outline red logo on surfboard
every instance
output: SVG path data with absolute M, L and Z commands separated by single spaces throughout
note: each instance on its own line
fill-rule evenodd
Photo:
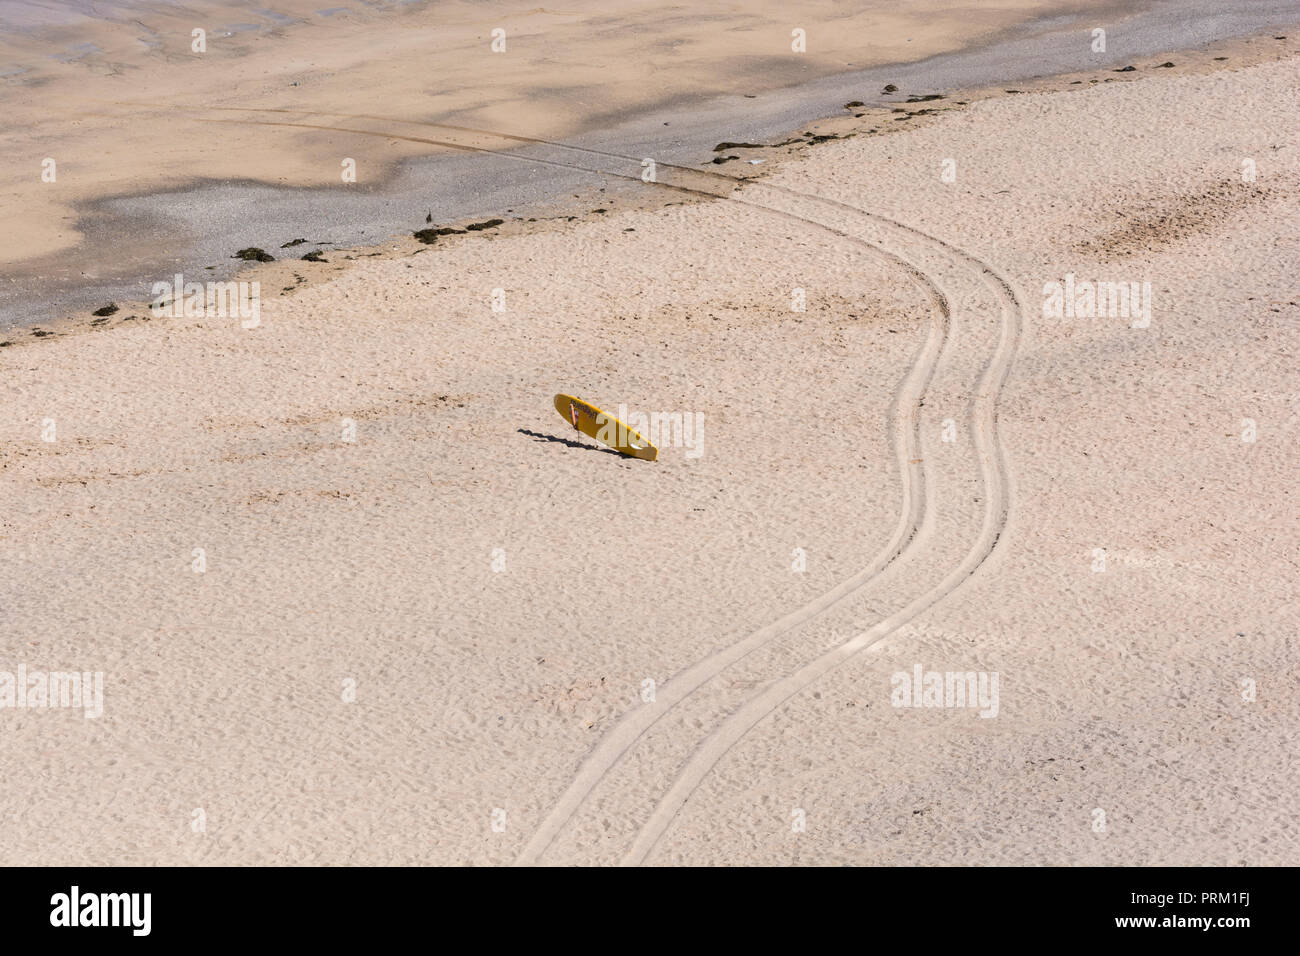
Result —
M 579 429 L 578 420 L 578 412 L 573 402 L 569 402 L 570 415 L 574 429 Z

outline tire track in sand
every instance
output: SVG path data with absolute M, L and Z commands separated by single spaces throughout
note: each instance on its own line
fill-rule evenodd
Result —
M 686 802 L 726 753 L 776 708 L 861 651 L 867 649 L 951 595 L 977 572 L 997 547 L 1009 518 L 1012 488 L 997 430 L 997 399 L 1009 372 L 1020 337 L 1021 312 L 1019 303 L 1007 283 L 985 266 L 982 278 L 992 278 L 987 284 L 1010 306 L 1003 310 L 1002 330 L 996 351 L 986 366 L 978 388 L 970 403 L 972 430 L 986 490 L 985 515 L 978 538 L 959 565 L 936 586 L 886 618 L 751 697 L 700 742 L 638 834 L 623 863 L 628 866 L 643 863 L 649 858 Z

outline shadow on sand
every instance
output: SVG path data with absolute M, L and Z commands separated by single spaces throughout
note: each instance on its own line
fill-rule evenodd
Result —
M 535 440 L 563 444 L 572 448 L 607 453 L 622 458 L 628 457 L 611 448 L 591 445 L 570 439 L 520 428 L 518 432 L 534 438 Z

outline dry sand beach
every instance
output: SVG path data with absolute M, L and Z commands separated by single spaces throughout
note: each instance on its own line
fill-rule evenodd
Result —
M 304 243 L 237 274 L 261 285 L 257 317 L 154 314 L 146 299 L 6 329 L 0 355 L 0 692 L 3 864 L 450 864 L 1271 865 L 1300 863 L 1296 679 L 1300 291 L 1300 24 L 1083 71 L 1050 70 L 1013 87 L 865 89 L 838 117 L 808 117 L 778 137 L 660 163 L 644 182 L 641 152 L 546 146 L 545 161 L 595 171 L 571 199 L 498 212 L 500 225 L 420 242 L 409 233 L 347 248 Z M 461 87 L 456 107 L 391 104 L 371 85 L 330 86 L 302 110 L 406 117 L 386 129 L 390 164 L 469 143 L 497 154 L 520 144 L 448 129 L 456 125 L 562 142 L 582 124 L 514 63 L 504 76 Z M 921 4 L 885 24 L 872 3 L 847 11 L 836 44 L 801 69 L 771 66 L 791 41 L 776 4 L 752 14 L 776 39 L 772 53 L 723 72 L 774 88 L 861 66 L 947 53 L 976 42 Z M 122 188 L 132 163 L 117 155 L 56 198 L 9 183 L 4 260 L 16 274 L 44 255 L 89 255 L 60 217 Z M 576 20 L 599 51 L 583 84 L 604 90 L 602 63 L 680 41 L 698 48 L 678 93 L 700 88 L 735 53 L 647 3 L 622 11 L 655 29 L 601 46 L 591 9 Z M 671 413 L 688 429 L 661 434 L 657 462 L 629 460 L 574 431 L 550 406 L 554 393 L 573 393 L 612 411 Z M 20 671 L 102 674 L 102 698 L 90 710 L 6 701 Z M 153 190 L 242 174 L 238 154 L 185 144 L 138 172 Z M 238 132 L 288 184 L 309 185 L 314 133 Z M 216 81 L 196 72 L 169 99 L 154 88 L 176 52 L 126 72 L 138 95 L 192 107 Z M 38 135 L 41 89 L 93 108 L 62 67 L 50 67 L 6 143 Z M 116 127 L 103 117 L 68 132 L 88 170 Z M 1074 9 L 1001 5 L 991 34 Z M 932 698 L 927 673 L 970 675 L 975 699 Z M 631 80 L 610 79 L 608 115 L 647 107 Z M 457 42 L 489 42 L 481 22 L 453 3 Z M 411 70 L 354 53 L 375 84 Z M 115 50 L 116 26 L 98 24 L 96 50 Z M 429 210 L 432 229 L 469 223 Z M 875 23 L 878 49 L 852 38 Z M 521 178 L 563 167 L 520 163 Z M 250 92 L 249 107 L 290 108 Z

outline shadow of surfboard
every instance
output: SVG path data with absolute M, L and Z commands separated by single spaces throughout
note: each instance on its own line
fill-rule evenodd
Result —
M 630 458 L 615 450 L 607 447 L 589 444 L 550 434 L 542 433 L 520 428 L 518 432 L 533 438 L 538 441 L 542 441 L 562 444 L 572 448 L 606 453 L 622 458 Z

